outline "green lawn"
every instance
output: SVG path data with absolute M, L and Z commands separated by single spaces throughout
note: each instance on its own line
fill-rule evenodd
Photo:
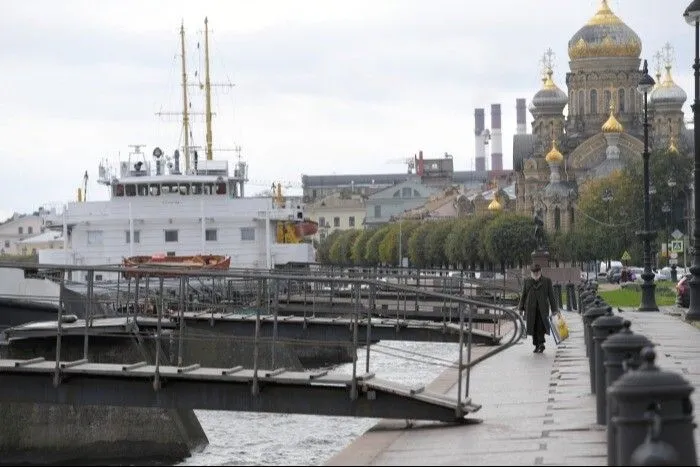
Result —
M 639 284 L 631 284 L 619 289 L 604 291 L 599 291 L 599 295 L 612 307 L 636 307 L 640 305 L 641 299 L 641 289 Z M 676 301 L 676 296 L 675 287 L 673 283 L 669 281 L 661 281 L 656 283 L 656 302 L 658 306 L 667 306 L 674 305 Z

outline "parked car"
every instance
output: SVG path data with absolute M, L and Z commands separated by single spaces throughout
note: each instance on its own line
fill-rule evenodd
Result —
M 620 282 L 622 267 L 620 266 L 611 266 L 606 275 L 606 278 L 609 283 L 614 283 L 619 284 Z
M 676 303 L 678 306 L 686 308 L 689 307 L 689 303 L 690 291 L 688 282 L 693 274 L 687 273 L 677 282 L 676 287 Z

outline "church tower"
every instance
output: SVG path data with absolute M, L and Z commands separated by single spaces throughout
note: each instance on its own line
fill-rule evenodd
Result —
M 618 113 L 617 118 L 627 131 L 634 134 L 640 134 L 643 130 L 639 120 L 642 110 L 642 96 L 635 90 L 641 76 L 640 67 L 641 41 L 638 35 L 610 10 L 607 0 L 601 0 L 598 10 L 588 22 L 572 36 L 568 44 L 568 51 L 570 59 L 570 70 L 566 78 L 569 102 L 567 132 L 585 139 L 599 132 L 602 124 L 607 119 L 611 102 L 615 100 Z

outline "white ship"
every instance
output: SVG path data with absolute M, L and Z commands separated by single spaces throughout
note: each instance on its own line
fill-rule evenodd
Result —
M 160 256 L 222 255 L 230 258 L 230 268 L 268 269 L 290 262 L 310 262 L 314 260 L 314 249 L 308 236 L 314 233 L 315 223 L 305 219 L 304 208 L 300 199 L 283 198 L 279 184 L 270 197 L 244 197 L 249 167 L 240 158 L 231 168 L 229 161 L 214 159 L 212 143 L 209 66 L 208 27 L 205 18 L 205 50 L 206 144 L 203 157 L 189 143 L 190 128 L 184 28 L 180 30 L 182 54 L 183 139 L 169 154 L 157 147 L 143 152 L 142 145 L 133 145 L 127 161 L 121 161 L 115 169 L 105 162 L 100 163 L 98 181 L 109 189 L 109 199 L 105 201 L 86 201 L 83 191 L 78 189 L 78 201 L 64 205 L 63 210 L 46 219 L 46 227 L 63 231 L 64 249 L 38 250 L 39 264 L 100 265 L 123 264 L 129 257 Z M 95 280 L 115 279 L 96 275 Z

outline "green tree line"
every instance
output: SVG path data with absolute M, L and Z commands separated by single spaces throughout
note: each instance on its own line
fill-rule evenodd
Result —
M 498 268 L 528 264 L 531 252 L 535 249 L 534 222 L 530 216 L 506 212 L 490 212 L 466 218 L 417 221 L 412 220 L 396 221 L 374 229 L 335 231 L 320 243 L 317 249 L 317 262 L 329 264 L 374 266 L 379 265 L 399 265 L 399 257 L 407 257 L 413 267 Z M 575 212 L 575 223 L 570 232 L 558 232 L 548 235 L 550 256 L 555 262 L 577 264 L 608 259 L 620 259 L 626 250 L 632 257 L 630 264 L 642 264 L 643 245 L 637 233 L 643 229 L 643 170 L 641 156 L 629 162 L 625 168 L 606 177 L 589 180 L 580 184 Z M 652 246 L 652 252 L 659 252 L 673 230 L 678 229 L 686 234 L 688 222 L 688 202 L 692 201 L 689 189 L 693 162 L 689 155 L 665 150 L 652 153 L 650 159 L 650 181 L 652 188 L 650 198 L 650 226 L 657 234 Z

